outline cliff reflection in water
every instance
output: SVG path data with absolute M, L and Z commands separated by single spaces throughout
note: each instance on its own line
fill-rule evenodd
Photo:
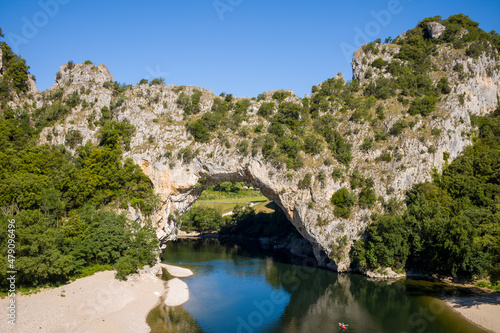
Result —
M 189 285 L 191 299 L 182 307 L 194 317 L 200 327 L 207 332 L 325 332 L 336 330 L 339 322 L 348 323 L 350 332 L 483 332 L 447 308 L 438 299 L 443 289 L 437 285 L 415 281 L 371 281 L 360 275 L 340 274 L 317 268 L 313 259 L 298 259 L 299 265 L 290 264 L 291 259 L 282 253 L 274 253 L 263 249 L 254 242 L 234 242 L 230 240 L 211 240 L 181 241 L 168 244 L 164 257 L 165 261 L 174 264 L 184 264 L 195 271 L 195 276 L 183 280 Z

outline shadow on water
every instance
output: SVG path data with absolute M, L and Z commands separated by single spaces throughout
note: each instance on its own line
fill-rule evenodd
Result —
M 163 259 L 170 264 L 181 264 L 196 271 L 194 276 L 184 279 L 190 289 L 191 300 L 176 309 L 156 307 L 148 317 L 148 323 L 157 327 L 151 332 L 166 332 L 166 323 L 179 323 L 185 332 L 325 332 L 337 331 L 339 322 L 349 323 L 347 332 L 484 332 L 448 308 L 439 298 L 458 294 L 456 290 L 440 284 L 417 280 L 374 281 L 358 275 L 340 274 L 317 268 L 314 261 L 302 258 L 292 264 L 289 256 L 261 248 L 256 242 L 246 242 L 210 239 L 206 240 L 185 240 L 168 244 Z

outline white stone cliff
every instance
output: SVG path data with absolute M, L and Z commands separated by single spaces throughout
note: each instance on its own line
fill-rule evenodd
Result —
M 123 103 L 115 109 L 116 120 L 128 120 L 137 128 L 129 150 L 124 155 L 133 159 L 150 179 L 163 204 L 153 219 L 161 242 L 176 238 L 177 218 L 187 211 L 207 186 L 226 180 L 245 181 L 257 187 L 280 207 L 302 236 L 312 244 L 314 254 L 321 266 L 341 271 L 350 269 L 349 251 L 353 241 L 361 237 L 372 213 L 384 211 L 380 202 L 372 209 L 355 208 L 349 219 L 335 218 L 330 198 L 340 187 L 349 187 L 349 177 L 336 180 L 328 176 L 322 183 L 317 178 L 320 171 L 329 176 L 335 167 L 344 167 L 336 162 L 327 166 L 322 162 L 332 154 L 326 149 L 319 155 L 306 157 L 305 167 L 295 171 L 266 162 L 260 152 L 256 155 L 239 153 L 236 145 L 242 138 L 233 133 L 225 133 L 231 145 L 228 149 L 214 134 L 210 143 L 196 143 L 186 131 L 182 110 L 175 104 L 182 88 L 175 86 L 140 84 L 125 90 Z M 358 170 L 367 177 L 373 177 L 377 196 L 387 200 L 393 195 L 401 200 L 414 183 L 430 180 L 433 168 L 441 172 L 445 162 L 443 153 L 449 154 L 449 161 L 457 157 L 471 141 L 475 130 L 471 124 L 470 114 L 486 115 L 497 107 L 500 82 L 498 57 L 484 54 L 476 60 L 467 57 L 453 48 L 441 47 L 433 59 L 437 67 L 430 74 L 434 84 L 442 77 L 448 77 L 453 91 L 442 97 L 432 117 L 416 117 L 417 125 L 406 129 L 403 134 L 377 144 L 368 152 L 361 151 L 359 147 L 365 138 L 374 136 L 368 123 L 361 124 L 348 121 L 351 110 L 346 114 L 334 113 L 339 121 L 338 128 L 352 145 L 353 158 L 348 171 Z M 35 93 L 32 102 L 38 107 L 50 102 L 49 95 L 62 88 L 64 96 L 69 96 L 76 90 L 87 106 L 79 105 L 61 122 L 50 128 L 45 128 L 40 135 L 40 143 L 65 144 L 65 134 L 70 130 L 81 130 L 84 144 L 87 140 L 97 143 L 98 126 L 91 124 L 99 118 L 101 108 L 117 98 L 109 88 L 102 85 L 114 80 L 105 65 L 76 64 L 70 69 L 66 63 L 59 70 L 55 84 L 47 91 Z M 399 48 L 395 44 L 377 45 L 380 51 L 377 55 L 358 50 L 353 57 L 353 76 L 363 83 L 365 74 L 373 60 L 379 57 L 390 62 Z M 380 102 L 387 111 L 384 125 L 388 130 L 396 120 L 408 117 L 401 103 L 393 98 Z M 200 114 L 209 111 L 216 96 L 210 90 L 193 87 L 183 87 L 183 92 L 189 95 L 196 89 L 202 92 Z M 256 113 L 262 101 L 252 100 L 247 121 L 242 124 L 251 128 L 260 123 L 269 124 Z M 198 153 L 191 161 L 185 161 L 177 154 L 187 146 Z M 298 183 L 307 172 L 313 175 L 311 187 L 299 190 Z M 388 150 L 393 157 L 391 162 L 375 162 L 375 158 Z M 141 220 L 141 214 L 130 207 L 128 216 Z M 453 69 L 458 62 L 463 65 L 466 73 L 456 73 Z M 431 128 L 440 130 L 440 135 L 430 135 Z M 290 96 L 287 100 L 299 103 L 297 96 Z M 391 75 L 374 71 L 374 75 Z M 265 100 L 270 101 L 270 93 Z

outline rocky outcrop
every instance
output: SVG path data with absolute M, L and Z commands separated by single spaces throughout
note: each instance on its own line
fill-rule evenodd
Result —
M 392 270 L 392 268 L 388 267 L 387 268 L 378 270 L 379 271 L 369 271 L 365 272 L 365 274 L 368 278 L 377 279 L 395 279 L 406 278 L 407 275 L 403 273 L 398 273 Z
M 196 143 L 186 130 L 183 112 L 176 103 L 180 94 L 192 95 L 196 90 L 201 92 L 199 116 L 211 109 L 215 96 L 212 91 L 202 88 L 144 84 L 132 86 L 124 91 L 118 105 L 111 86 L 105 83 L 113 81 L 113 77 L 104 65 L 95 66 L 91 64 L 62 65 L 56 78 L 56 83 L 44 96 L 62 87 L 65 97 L 76 91 L 85 103 L 74 108 L 64 121 L 43 130 L 40 136 L 40 143 L 65 144 L 65 134 L 70 130 L 79 129 L 84 141 L 97 142 L 98 127 L 90 126 L 97 118 L 102 107 L 113 103 L 115 121 L 129 120 L 137 129 L 125 157 L 131 157 L 149 178 L 162 203 L 153 221 L 159 239 L 163 242 L 176 238 L 179 216 L 187 212 L 207 186 L 223 181 L 245 181 L 260 189 L 264 195 L 276 203 L 299 232 L 310 244 L 319 265 L 341 271 L 349 269 L 349 251 L 353 241 L 360 238 L 374 212 L 383 213 L 382 202 L 394 197 L 401 199 L 414 183 L 430 180 L 433 169 L 441 171 L 445 162 L 457 157 L 471 141 L 474 130 L 469 115 L 485 115 L 496 108 L 500 82 L 497 57 L 485 53 L 477 59 L 471 59 L 452 47 L 442 46 L 432 57 L 435 68 L 429 75 L 435 84 L 443 77 L 448 77 L 452 85 L 450 94 L 442 96 L 432 117 L 415 116 L 412 120 L 413 126 L 399 136 L 389 136 L 386 141 L 374 144 L 372 149 L 365 151 L 359 149 L 364 140 L 374 135 L 369 122 L 360 123 L 349 121 L 352 110 L 342 112 L 332 111 L 338 121 L 337 128 L 352 145 L 353 159 L 346 173 L 350 174 L 355 170 L 374 181 L 378 202 L 372 210 L 356 207 L 348 220 L 336 217 L 330 199 L 338 189 L 351 186 L 349 176 L 338 178 L 320 176 L 331 175 L 334 169 L 346 167 L 335 161 L 331 164 L 324 163 L 326 157 L 333 157 L 327 148 L 315 156 L 305 156 L 305 166 L 298 170 L 289 170 L 284 166 L 265 159 L 260 151 L 251 154 L 236 147 L 244 138 L 230 131 L 214 135 L 208 143 Z M 355 52 L 353 59 L 353 77 L 365 85 L 367 73 L 370 69 L 374 77 L 391 75 L 370 65 L 378 57 L 390 63 L 400 47 L 393 44 L 375 44 L 376 52 L 363 48 Z M 266 125 L 270 123 L 256 114 L 262 103 L 272 101 L 272 91 L 262 95 L 264 100 L 251 99 L 246 119 L 241 125 L 250 129 L 245 140 L 252 142 L 253 129 L 259 124 Z M 409 118 L 404 105 L 394 97 L 376 102 L 386 111 L 383 126 L 388 130 L 397 120 Z M 304 189 L 297 186 L 307 173 L 311 175 L 311 185 Z M 128 211 L 130 218 L 143 220 L 141 213 L 129 207 Z M 376 161 L 384 153 L 392 157 L 388 162 Z M 300 104 L 300 99 L 292 94 L 285 100 Z M 300 252 L 306 248 L 298 242 L 294 247 Z M 462 72 L 455 70 L 458 63 L 463 68 Z
M 28 93 L 37 93 L 39 92 L 34 79 L 32 75 L 30 74 L 28 74 Z
M 443 25 L 437 22 L 431 22 L 425 26 L 425 29 L 427 33 L 430 38 L 440 38 L 446 29 L 447 28 Z
M 380 75 L 384 77 L 390 77 L 390 74 L 386 73 L 382 74 L 380 69 L 375 68 L 371 65 L 373 61 L 379 58 L 385 61 L 389 62 L 393 60 L 394 55 L 398 53 L 400 49 L 399 45 L 391 44 L 375 44 L 376 52 L 370 52 L 367 50 L 365 45 L 354 53 L 352 63 L 353 75 L 353 79 L 360 81 L 368 79 L 367 74 L 370 70 L 372 72 L 372 76 Z
M 52 89 L 60 87 L 64 87 L 70 84 L 90 84 L 88 83 L 102 84 L 106 82 L 113 82 L 113 77 L 106 66 L 102 64 L 96 66 L 89 62 L 80 64 L 67 63 L 62 65 L 56 75 L 55 84 L 50 88 Z

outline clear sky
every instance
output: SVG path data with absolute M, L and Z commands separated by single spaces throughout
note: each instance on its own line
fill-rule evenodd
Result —
M 76 63 L 90 59 L 95 64 L 106 64 L 117 82 L 136 83 L 142 78 L 164 77 L 167 84 L 194 85 L 211 89 L 217 94 L 223 92 L 252 97 L 267 90 L 292 89 L 300 96 L 310 92 L 312 86 L 342 72 L 347 80 L 351 79 L 351 53 L 362 44 L 379 38 L 394 37 L 413 27 L 423 18 L 438 15 L 446 18 L 451 14 L 464 13 L 479 23 L 484 31 L 500 30 L 500 0 L 453 0 L 449 1 L 385 0 L 381 1 L 367 0 L 340 1 L 328 0 L 171 0 L 145 1 L 66 0 L 14 1 L 0 0 L 0 25 L 5 35 L 5 39 L 27 62 L 40 90 L 48 89 L 53 83 L 59 67 L 71 59 Z

